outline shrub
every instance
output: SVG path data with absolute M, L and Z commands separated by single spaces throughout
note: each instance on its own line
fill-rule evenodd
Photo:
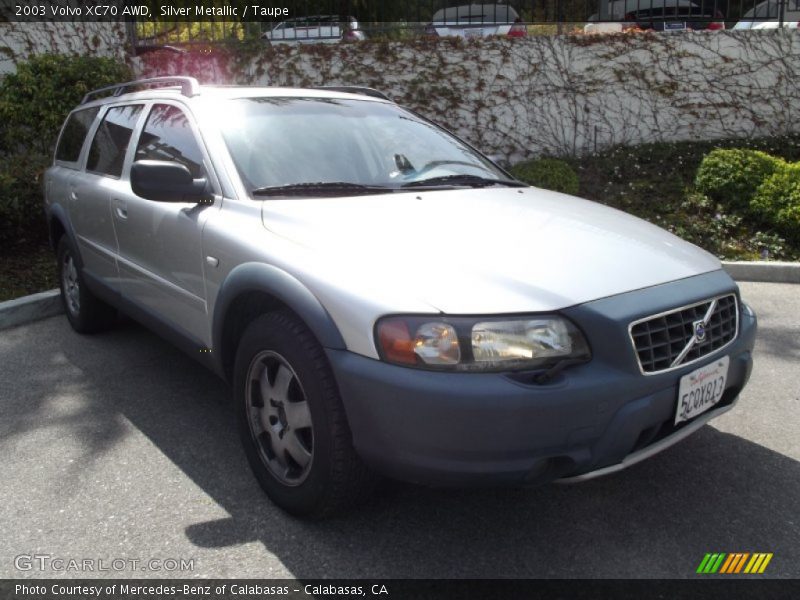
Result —
M 670 213 L 663 223 L 656 221 L 656 224 L 664 225 L 672 232 L 686 240 L 693 243 L 718 256 L 725 256 L 736 252 L 734 247 L 742 222 L 742 218 L 736 215 L 725 213 L 722 207 L 706 196 L 695 192 L 687 195 L 686 199 Z
M 762 183 L 757 190 L 751 202 L 750 209 L 765 222 L 771 224 L 784 238 L 800 243 L 800 163 L 785 164 Z
M 759 151 L 740 149 L 716 149 L 704 157 L 696 174 L 695 184 L 698 190 L 728 208 L 737 211 L 747 209 L 751 199 L 761 183 L 785 163 L 780 159 Z
M 512 175 L 522 181 L 538 187 L 568 194 L 577 194 L 579 189 L 579 177 L 569 164 L 561 160 L 553 158 L 540 158 L 519 163 L 513 166 L 510 171 Z
M 45 232 L 42 213 L 41 174 L 50 162 L 60 128 L 68 112 L 77 105 L 87 91 L 133 78 L 127 66 L 107 58 L 54 55 L 39 55 L 17 65 L 17 72 L 6 75 L 0 82 L 0 243 L 44 238 Z
M 751 253 L 761 259 L 782 259 L 786 258 L 786 240 L 775 233 L 770 233 L 758 231 L 746 241 L 745 246 Z
M 0 157 L 0 242 L 4 245 L 15 242 L 41 241 L 46 234 L 43 216 L 43 203 L 41 183 L 41 174 L 49 166 L 50 160 L 42 155 L 34 153 L 17 152 L 8 157 Z

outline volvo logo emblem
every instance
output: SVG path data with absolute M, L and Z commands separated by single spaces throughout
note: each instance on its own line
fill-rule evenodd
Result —
M 700 320 L 693 323 L 694 336 L 697 342 L 703 342 L 706 337 L 706 327 L 703 321 Z

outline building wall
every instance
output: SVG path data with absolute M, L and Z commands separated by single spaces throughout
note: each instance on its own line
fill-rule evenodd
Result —
M 422 39 L 410 42 L 265 47 L 256 45 L 206 47 L 181 54 L 169 51 L 151 53 L 131 61 L 140 75 L 193 74 L 203 82 L 298 86 L 347 84 L 372 86 L 452 130 L 488 153 L 501 154 L 513 160 L 535 155 L 577 155 L 613 145 L 661 141 L 766 136 L 800 131 L 800 31 L 777 30 L 704 32 L 671 35 L 659 34 L 533 37 L 519 40 L 491 39 L 472 41 Z M 12 70 L 15 61 L 34 53 L 55 52 L 126 57 L 125 24 L 82 23 L 68 24 L 0 24 L 0 73 Z
M 32 22 L 30 23 L 0 23 L 0 75 L 14 71 L 17 62 L 35 54 L 49 53 L 112 56 L 124 59 L 126 54 L 125 50 L 127 39 L 124 23 L 46 23 Z
M 674 35 L 659 34 L 533 37 L 521 40 L 489 39 L 475 42 L 423 40 L 410 43 L 378 43 L 244 49 L 229 55 L 218 53 L 154 54 L 136 64 L 141 74 L 194 73 L 204 81 L 269 85 L 311 85 L 358 84 L 374 87 L 451 129 L 489 153 L 499 153 L 513 159 L 542 154 L 575 155 L 618 144 L 773 135 L 800 130 L 800 33 L 790 30 L 702 32 Z

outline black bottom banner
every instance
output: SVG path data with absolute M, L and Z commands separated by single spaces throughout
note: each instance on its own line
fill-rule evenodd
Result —
M 715 578 L 700 580 L 488 580 L 401 580 L 397 579 L 313 580 L 291 579 L 256 580 L 187 580 L 81 579 L 0 580 L 0 598 L 19 600 L 142 600 L 146 599 L 207 600 L 263 600 L 271 598 L 306 599 L 329 599 L 360 598 L 402 600 L 448 599 L 481 600 L 487 599 L 584 600 L 629 599 L 633 600 L 695 598 L 699 600 L 728 600 L 749 599 L 779 600 L 800 598 L 800 580 L 731 579 Z

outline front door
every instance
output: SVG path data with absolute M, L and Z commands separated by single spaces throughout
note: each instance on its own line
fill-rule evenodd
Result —
M 206 303 L 202 246 L 202 229 L 209 212 L 216 209 L 212 205 L 178 202 L 160 202 L 148 200 L 135 195 L 128 182 L 124 192 L 110 197 L 119 246 L 119 265 L 122 295 L 141 308 L 164 321 L 179 332 L 202 347 L 208 344 L 210 337 Z M 187 115 L 179 105 L 167 103 L 155 103 L 151 107 L 137 142 L 133 160 L 158 160 L 179 162 L 187 166 L 195 178 L 207 177 L 208 169 L 201 146 Z

